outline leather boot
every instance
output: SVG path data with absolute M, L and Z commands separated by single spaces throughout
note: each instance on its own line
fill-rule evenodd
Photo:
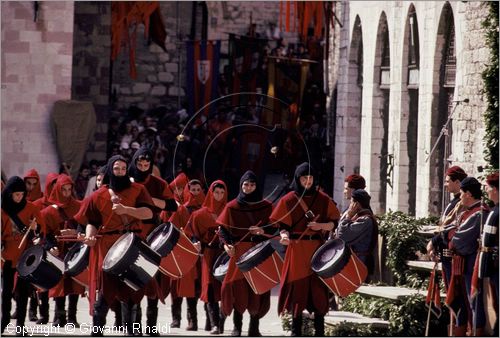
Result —
M 313 335 L 321 337 L 324 336 L 324 317 L 323 315 L 319 315 L 315 313 L 314 316 L 314 324 L 315 334 Z
M 231 336 L 233 336 L 237 337 L 241 336 L 242 327 L 242 323 L 243 315 L 235 310 L 234 309 L 233 316 L 233 321 L 234 327 L 232 333 L 231 331 Z
M 182 302 L 183 298 L 181 297 L 177 297 L 172 300 L 171 310 L 172 314 L 172 322 L 170 325 L 171 328 L 180 328 L 181 316 Z
M 38 298 L 36 292 L 34 292 L 30 295 L 29 302 L 29 308 L 28 312 L 29 320 L 33 322 L 36 322 L 38 319 L 37 314 L 38 302 Z
M 219 312 L 219 307 L 217 302 L 213 302 L 215 303 L 207 303 L 206 306 L 207 314 L 210 322 L 211 328 L 210 334 L 220 334 L 219 323 L 220 323 Z
M 224 313 L 223 313 L 221 309 L 219 311 L 219 333 L 222 334 L 224 333 L 224 328 L 226 317 Z
M 147 328 L 145 333 L 150 336 L 159 336 L 159 333 L 157 329 L 158 305 L 157 307 L 158 298 L 153 300 L 148 299 L 148 304 L 146 314 L 147 315 L 146 324 Z M 156 300 L 156 303 L 153 301 Z
M 302 315 L 298 315 L 300 316 L 294 317 L 292 319 L 292 325 L 291 336 L 299 337 L 302 336 Z
M 261 337 L 262 335 L 259 330 L 259 317 L 257 316 L 250 316 L 250 320 L 248 332 L 248 336 L 253 337 Z
M 188 325 L 186 328 L 187 331 L 196 331 L 198 330 L 197 309 L 196 307 L 198 298 L 192 297 L 188 297 L 190 298 L 186 298 L 187 302 L 187 307 Z
M 72 324 L 76 327 L 80 327 L 80 325 L 77 321 L 77 307 L 79 295 L 73 294 L 68 296 L 68 302 L 67 323 L 71 323 Z
M 102 295 L 103 294 L 99 294 L 94 305 L 94 313 L 92 318 L 93 320 L 93 326 L 91 329 L 91 336 L 99 336 L 99 337 L 103 336 L 103 331 L 106 324 L 106 318 L 109 308 L 108 304 L 107 304 Z
M 66 319 L 65 302 L 65 297 L 56 297 L 55 302 L 56 303 L 55 308 L 55 315 L 54 320 L 52 325 L 54 326 L 58 326 L 63 327 L 67 323 Z
M 131 304 L 130 307 L 131 314 L 132 330 L 133 336 L 142 336 L 142 324 L 141 326 L 142 318 L 142 309 L 140 305 L 141 304 Z
M 131 307 L 129 303 L 125 302 L 120 302 L 122 323 L 126 330 L 126 335 L 129 336 L 133 336 L 133 324 L 131 316 Z
M 119 327 L 123 325 L 121 313 L 121 306 L 120 302 L 115 302 L 113 306 L 112 307 L 112 311 L 114 312 L 115 316 L 115 320 L 114 325 L 115 327 Z
M 453 329 L 453 336 L 458 337 L 462 337 L 466 336 L 467 326 L 468 325 L 462 325 L 460 326 L 454 326 Z
M 46 292 L 40 292 L 39 295 L 40 304 L 39 305 L 40 313 L 40 317 L 36 322 L 36 324 L 47 324 L 49 320 L 49 306 L 48 291 L 44 291 Z

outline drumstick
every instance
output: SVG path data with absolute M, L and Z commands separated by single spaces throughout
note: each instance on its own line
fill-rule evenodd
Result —
M 299 237 L 298 240 L 302 240 L 300 239 L 306 234 L 309 229 L 310 231 L 310 228 L 306 226 L 306 228 Z M 311 222 L 316 222 L 318 219 L 320 215 L 316 215 Z
M 35 216 L 31 222 L 30 220 L 30 225 L 23 237 L 18 247 L 18 249 L 21 249 L 25 242 L 26 242 L 28 235 L 31 230 L 31 226 L 32 222 L 36 221 L 36 217 Z

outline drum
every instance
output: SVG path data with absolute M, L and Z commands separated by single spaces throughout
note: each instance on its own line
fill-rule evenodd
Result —
M 214 263 L 213 270 L 213 275 L 218 281 L 223 282 L 228 270 L 230 257 L 229 256 L 226 252 L 222 252 L 224 253 L 220 254 Z
M 37 287 L 44 290 L 49 290 L 58 284 L 62 277 L 64 269 L 64 264 L 61 259 L 58 258 L 49 253 L 40 245 L 35 245 L 25 250 L 18 261 L 17 268 L 18 276 L 28 281 Z
M 180 231 L 171 221 L 160 225 L 151 232 L 147 238 L 147 242 L 151 247 L 154 250 L 159 253 L 162 258 L 160 265 L 160 271 L 166 275 L 174 279 L 182 278 L 185 275 L 194 267 L 199 257 L 199 252 L 183 231 Z
M 136 292 L 145 286 L 154 276 L 157 273 L 161 258 L 156 251 L 152 249 L 134 233 L 130 232 L 123 235 L 115 242 L 106 255 L 103 262 L 103 271 L 116 276 Z
M 368 273 L 367 268 L 363 262 L 353 253 L 349 246 L 346 246 L 343 240 L 339 239 L 334 239 L 327 242 L 317 249 L 311 260 L 311 269 L 317 274 L 333 293 L 341 297 L 345 297 L 354 292 L 363 282 L 366 278 Z
M 252 289 L 257 294 L 262 294 L 267 292 L 275 286 L 279 284 L 281 272 L 283 264 L 283 260 L 276 250 L 274 248 L 270 240 L 258 244 L 247 251 L 237 260 L 236 264 L 245 277 Z
M 90 251 L 90 247 L 88 245 L 81 243 L 75 243 L 69 250 L 65 256 L 64 260 L 65 268 L 65 274 L 69 276 L 74 280 L 83 286 L 88 287 L 89 278 L 88 269 Z

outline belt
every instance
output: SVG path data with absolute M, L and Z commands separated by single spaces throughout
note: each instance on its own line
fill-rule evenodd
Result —
M 318 234 L 312 235 L 306 235 L 302 236 L 302 238 L 300 234 L 291 234 L 290 237 L 292 239 L 298 239 L 301 237 L 301 240 L 319 240 L 323 239 L 321 235 L 316 235 Z
M 442 256 L 445 257 L 453 257 L 453 253 L 452 250 L 447 249 L 443 249 Z
M 141 229 L 134 229 L 132 230 L 116 230 L 107 232 L 99 233 L 101 235 L 109 235 L 124 234 L 129 232 L 138 233 L 142 231 Z

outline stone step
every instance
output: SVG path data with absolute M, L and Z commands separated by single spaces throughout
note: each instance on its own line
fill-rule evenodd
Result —
M 422 261 L 414 260 L 410 260 L 406 262 L 407 266 L 411 268 L 411 269 L 420 270 L 432 271 L 434 267 L 435 263 L 436 262 L 430 261 Z M 437 271 L 441 271 L 442 267 L 441 268 L 441 263 L 438 263 L 437 267 Z
M 369 296 L 390 299 L 395 300 L 399 300 L 406 297 L 416 295 L 420 295 L 425 297 L 427 294 L 427 290 L 420 290 L 407 288 L 403 287 L 389 286 L 361 285 L 356 291 L 356 293 Z M 446 297 L 447 294 L 441 293 L 441 297 Z
M 386 328 L 389 326 L 389 322 L 385 320 L 378 318 L 374 318 L 366 317 L 360 314 L 344 311 L 331 311 L 325 315 L 325 325 L 329 325 L 334 326 L 341 323 L 350 323 L 372 325 L 373 327 Z M 314 314 L 310 314 L 306 311 L 303 312 L 303 318 L 314 319 Z

